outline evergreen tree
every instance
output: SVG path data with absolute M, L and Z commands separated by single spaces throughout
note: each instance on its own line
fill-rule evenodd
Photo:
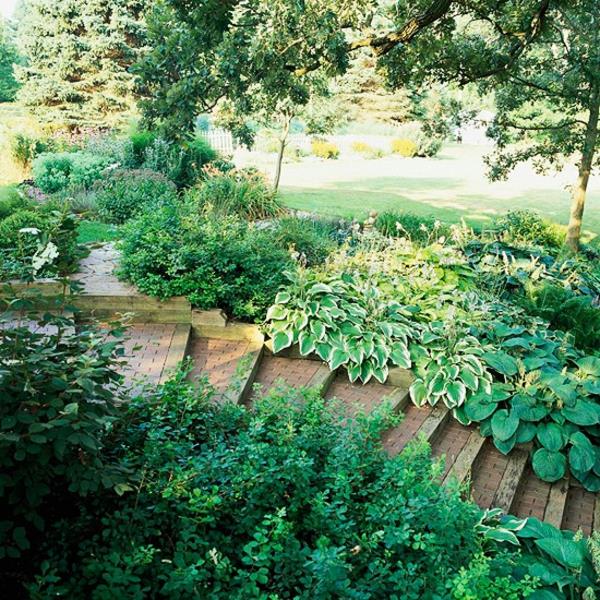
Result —
M 13 39 L 13 32 L 9 24 L 0 16 L 0 102 L 9 102 L 13 101 L 19 86 L 15 78 L 14 71 L 14 65 L 19 59 Z
M 23 85 L 18 98 L 42 120 L 57 122 L 73 128 L 83 126 L 105 127 L 117 124 L 134 105 L 133 93 L 134 85 L 130 67 L 139 58 L 145 36 L 144 10 L 148 3 L 142 0 L 25 0 L 19 27 L 19 45 L 26 61 L 25 65 L 17 69 L 17 76 Z

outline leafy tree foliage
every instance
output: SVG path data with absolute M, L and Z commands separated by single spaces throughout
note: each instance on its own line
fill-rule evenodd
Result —
M 0 102 L 9 102 L 13 100 L 19 86 L 14 75 L 14 65 L 18 60 L 18 54 L 12 38 L 13 34 L 9 25 L 5 20 L 0 17 Z
M 28 63 L 17 70 L 18 76 L 23 85 L 18 97 L 44 120 L 62 123 L 71 127 L 82 126 L 110 126 L 133 106 L 133 76 L 128 70 L 139 57 L 144 35 L 143 11 L 146 3 L 141 0 L 67 0 L 59 2 L 52 0 L 27 0 L 19 28 L 19 43 Z
M 493 131 L 500 150 L 490 162 L 493 176 L 500 177 L 522 160 L 533 159 L 540 171 L 552 165 L 560 168 L 566 156 L 579 155 L 577 180 L 572 189 L 572 202 L 567 243 L 573 250 L 578 250 L 588 180 L 594 166 L 598 166 L 598 125 L 600 106 L 600 29 L 597 1 L 579 1 L 556 7 L 544 27 L 535 46 L 518 61 L 514 68 L 493 78 L 488 87 L 495 86 L 498 111 Z
M 352 53 L 366 48 L 376 58 L 389 86 L 397 88 L 411 82 L 426 86 L 435 81 L 457 81 L 462 84 L 475 80 L 489 79 L 488 87 L 499 90 L 498 138 L 504 148 L 513 140 L 512 130 L 527 131 L 524 147 L 501 157 L 495 175 L 526 158 L 554 159 L 558 155 L 581 154 L 579 179 L 575 188 L 568 243 L 575 250 L 578 245 L 587 183 L 594 162 L 597 134 L 599 91 L 597 4 L 596 0 L 511 0 L 499 3 L 494 0 L 402 0 L 392 3 L 379 0 L 322 0 L 310 3 L 281 0 L 234 0 L 194 3 L 187 0 L 163 0 L 151 14 L 150 31 L 153 49 L 140 68 L 146 117 L 176 137 L 192 129 L 196 114 L 213 108 L 224 96 L 234 103 L 239 114 L 251 114 L 253 99 L 259 92 L 276 102 L 291 100 L 298 105 L 308 102 L 307 75 L 317 72 L 330 77 L 347 71 Z M 550 107 L 552 117 L 539 108 Z M 526 122 L 535 116 L 535 124 Z

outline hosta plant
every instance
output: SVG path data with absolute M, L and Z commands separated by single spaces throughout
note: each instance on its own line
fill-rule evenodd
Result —
M 411 348 L 411 353 L 414 359 L 417 377 L 410 388 L 411 399 L 418 407 L 428 403 L 434 407 L 440 401 L 451 409 L 459 409 L 470 395 L 479 391 L 490 392 L 492 378 L 481 359 L 484 350 L 478 340 L 468 333 L 466 329 L 454 327 L 448 323 L 436 321 L 424 328 L 417 342 Z M 455 416 L 462 414 L 456 411 Z
M 304 270 L 297 274 L 287 273 L 292 284 L 288 290 L 279 292 L 274 305 L 267 312 L 267 332 L 272 339 L 274 353 L 298 343 L 300 353 L 305 356 L 315 353 L 334 370 L 343 366 L 352 382 L 359 380 L 366 384 L 371 378 L 383 383 L 387 378 L 390 364 L 409 369 L 411 362 L 408 346 L 410 338 L 416 334 L 417 325 L 410 319 L 416 308 L 385 300 L 378 288 L 370 283 L 368 279 L 346 273 L 321 281 Z

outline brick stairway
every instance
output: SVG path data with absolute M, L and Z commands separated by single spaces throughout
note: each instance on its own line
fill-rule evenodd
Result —
M 542 482 L 531 471 L 527 449 L 517 449 L 505 457 L 473 427 L 467 428 L 456 422 L 443 406 L 416 408 L 410 403 L 407 390 L 408 373 L 396 380 L 396 386 L 371 382 L 364 386 L 350 384 L 344 373 L 331 373 L 322 362 L 291 356 L 273 356 L 249 328 L 239 324 L 230 327 L 216 310 L 199 326 L 188 302 L 182 298 L 161 302 L 143 295 L 117 279 L 114 273 L 117 254 L 111 245 L 95 249 L 82 263 L 79 274 L 74 277 L 84 287 L 84 295 L 77 298 L 85 312 L 101 319 L 132 311 L 134 323 L 129 329 L 125 346 L 129 361 L 123 372 L 128 384 L 136 388 L 141 379 L 151 383 L 163 382 L 187 353 L 193 364 L 192 377 L 205 376 L 216 389 L 216 400 L 251 403 L 258 393 L 266 393 L 280 382 L 296 387 L 316 387 L 325 398 L 337 398 L 345 405 L 350 416 L 359 410 L 370 411 L 386 398 L 405 415 L 402 423 L 383 435 L 384 446 L 391 455 L 400 452 L 414 437 L 421 436 L 429 441 L 433 456 L 445 459 L 442 481 L 469 482 L 472 497 L 481 507 L 497 506 L 520 517 L 534 516 L 560 527 L 575 530 L 580 529 L 586 534 L 600 527 L 600 500 L 596 495 L 581 488 L 577 482 L 564 480 L 551 484 Z
M 476 427 L 464 427 L 454 420 L 444 407 L 416 407 L 409 401 L 407 389 L 371 382 L 366 385 L 351 384 L 344 373 L 328 374 L 326 366 L 316 360 L 276 356 L 264 350 L 249 383 L 256 388 L 246 397 L 238 396 L 239 401 L 251 403 L 258 393 L 266 393 L 280 383 L 296 387 L 319 386 L 325 398 L 336 398 L 346 405 L 349 415 L 361 410 L 369 412 L 387 397 L 405 416 L 398 426 L 383 435 L 383 444 L 390 454 L 399 453 L 414 437 L 423 436 L 430 442 L 433 457 L 444 459 L 443 482 L 447 483 L 453 480 L 470 484 L 471 497 L 483 508 L 498 506 L 507 512 L 521 517 L 534 516 L 560 527 L 573 530 L 581 529 L 588 536 L 595 528 L 600 530 L 600 500 L 596 495 L 581 488 L 577 482 L 562 481 L 552 484 L 541 481 L 530 470 L 527 450 L 516 449 L 508 456 L 502 455 L 490 441 L 481 437 Z M 194 375 L 203 374 L 217 387 L 219 400 L 235 376 L 237 365 L 249 347 L 249 343 L 202 338 L 192 339 L 189 352 L 196 366 Z M 237 399 L 234 393 L 230 399 Z

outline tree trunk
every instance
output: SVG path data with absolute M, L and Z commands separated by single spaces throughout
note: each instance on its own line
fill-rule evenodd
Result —
M 287 142 L 287 138 L 289 133 L 292 116 L 286 115 L 284 125 L 279 141 L 280 144 L 278 154 L 275 174 L 273 186 L 275 192 L 279 191 L 278 190 L 281 174 L 282 164 L 285 150 Z
M 592 168 L 598 135 L 598 128 L 600 105 L 600 87 L 597 83 L 593 88 L 590 105 L 590 109 L 586 132 L 577 181 L 573 189 L 569 222 L 566 241 L 567 247 L 575 253 L 579 250 L 581 231 L 587 188 Z

